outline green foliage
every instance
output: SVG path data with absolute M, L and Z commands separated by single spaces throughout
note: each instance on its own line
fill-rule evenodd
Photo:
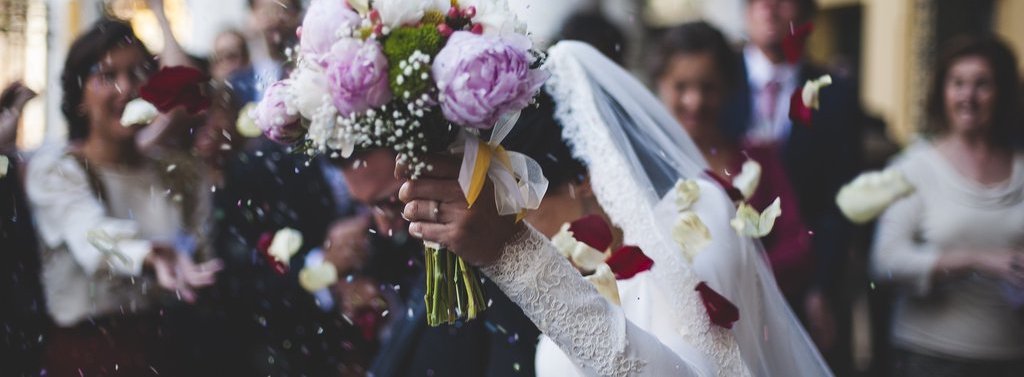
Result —
M 389 63 L 389 69 L 388 76 L 390 89 L 396 97 L 404 99 L 403 93 L 409 92 L 411 98 L 415 98 L 433 86 L 433 82 L 430 76 L 430 64 L 421 64 L 418 69 L 411 68 L 407 71 L 399 62 L 407 61 L 414 52 L 419 51 L 434 58 L 443 46 L 444 39 L 437 30 L 436 25 L 427 24 L 417 27 L 401 27 L 391 31 L 383 43 L 383 49 Z M 410 74 L 402 75 L 405 71 Z M 425 72 L 426 78 L 422 78 Z

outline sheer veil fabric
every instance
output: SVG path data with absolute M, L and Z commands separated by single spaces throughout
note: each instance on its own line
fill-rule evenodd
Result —
M 759 241 L 738 236 L 728 224 L 735 214 L 735 207 L 724 191 L 704 175 L 707 164 L 698 148 L 653 94 L 626 71 L 586 44 L 566 40 L 550 48 L 546 66 L 552 74 L 545 87 L 555 101 L 555 118 L 563 126 L 563 137 L 572 148 L 574 156 L 587 165 L 594 194 L 613 223 L 624 231 L 625 243 L 638 246 L 656 262 L 652 270 L 638 276 L 638 281 L 620 281 L 620 293 L 641 290 L 658 293 L 647 296 L 646 303 L 631 303 L 623 296 L 623 310 L 628 316 L 669 317 L 670 321 L 656 320 L 654 327 L 673 326 L 682 339 L 716 365 L 718 376 L 828 376 L 832 374 L 779 291 Z M 672 188 L 679 179 L 697 179 L 702 194 L 694 209 L 711 232 L 712 241 L 691 263 L 670 235 L 677 218 Z M 712 325 L 694 288 L 702 280 L 739 307 L 740 318 L 731 331 Z M 542 340 L 538 353 L 538 374 L 565 373 L 565 356 L 556 352 L 542 352 L 558 348 Z

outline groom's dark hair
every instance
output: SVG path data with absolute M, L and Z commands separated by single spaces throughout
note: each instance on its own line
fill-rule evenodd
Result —
M 534 103 L 523 110 L 520 117 L 512 131 L 504 140 L 502 144 L 506 149 L 522 153 L 537 161 L 549 183 L 549 187 L 554 188 L 568 183 L 575 184 L 581 183 L 585 179 L 587 172 L 585 165 L 574 157 L 570 147 L 562 136 L 562 127 L 555 119 L 555 102 L 543 89 Z

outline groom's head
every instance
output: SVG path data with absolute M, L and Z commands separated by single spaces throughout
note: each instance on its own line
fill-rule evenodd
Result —
M 404 206 L 402 202 L 398 200 L 398 192 L 402 183 L 394 174 L 395 168 L 396 154 L 390 149 L 381 148 L 358 151 L 348 158 L 333 161 L 342 170 L 352 198 L 370 208 L 378 233 L 389 236 L 395 233 L 405 233 L 409 224 L 400 216 Z

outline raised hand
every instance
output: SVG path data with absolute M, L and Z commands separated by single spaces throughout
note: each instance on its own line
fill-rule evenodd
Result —
M 369 257 L 369 242 L 367 234 L 371 220 L 365 216 L 358 217 L 344 220 L 334 223 L 329 230 L 327 237 L 324 243 L 325 259 L 334 265 L 340 277 L 362 269 Z
M 171 248 L 157 245 L 152 252 L 146 258 L 145 264 L 152 269 L 156 276 L 157 282 L 161 288 L 176 292 L 184 302 L 193 303 L 197 300 L 196 290 L 211 285 L 215 282 L 215 274 L 223 268 L 221 260 L 214 259 L 197 265 L 188 257 L 180 254 Z
M 486 184 L 474 205 L 469 207 L 458 181 L 461 156 L 430 156 L 427 160 L 432 168 L 422 172 L 417 179 L 404 181 L 399 193 L 399 199 L 406 203 L 402 215 L 410 221 L 409 233 L 424 240 L 439 243 L 460 256 L 468 263 L 478 266 L 491 264 L 500 258 L 501 249 L 515 234 L 523 229 L 524 225 L 515 221 L 515 216 L 499 216 L 495 207 L 491 182 Z M 406 166 L 398 165 L 395 175 L 408 180 L 409 172 Z

